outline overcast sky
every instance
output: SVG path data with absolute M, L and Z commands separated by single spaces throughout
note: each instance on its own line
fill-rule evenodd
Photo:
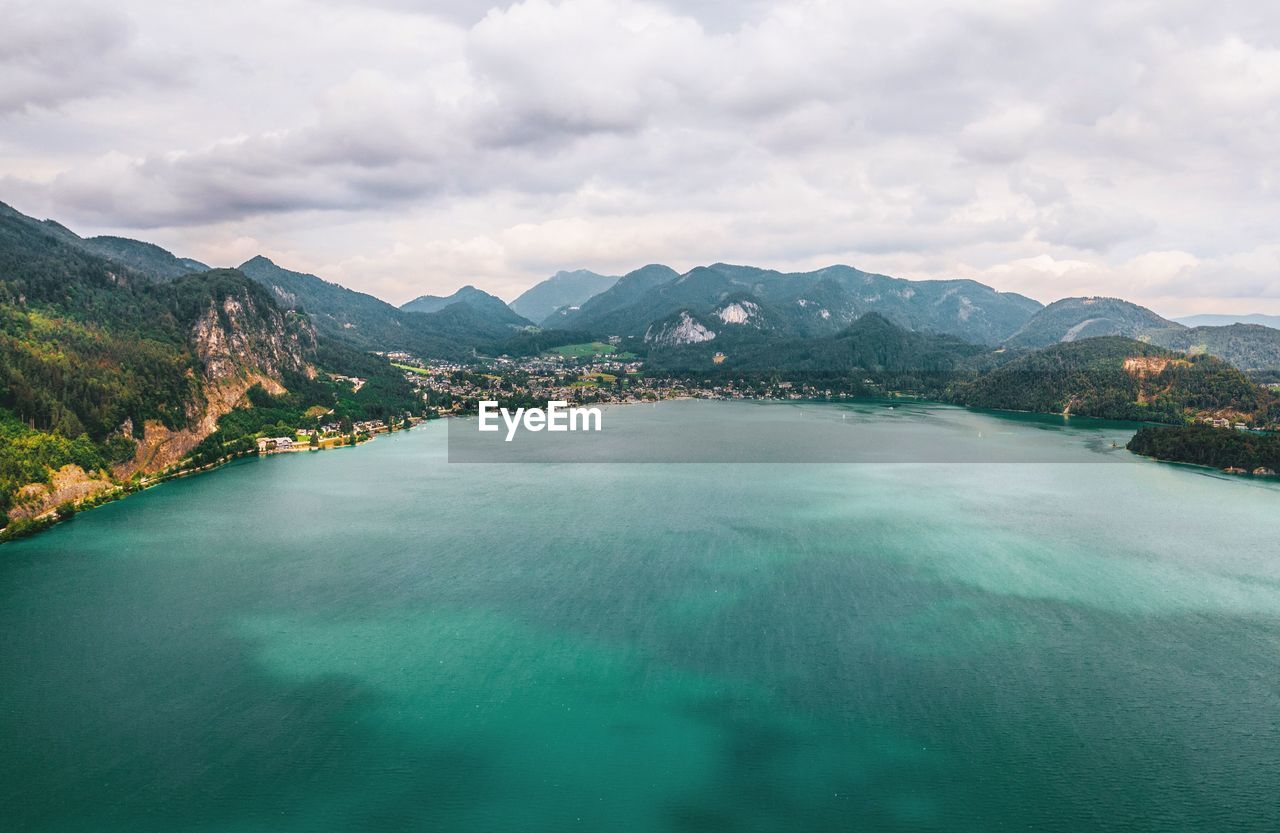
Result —
M 903 277 L 969 277 L 1045 300 L 1080 294 L 1121 295 L 1171 315 L 1195 312 L 1280 312 L 1280 11 L 1272 1 L 1016 2 L 851 2 L 529 0 L 511 5 L 461 1 L 136 3 L 0 2 L 0 200 L 85 233 L 139 237 L 216 265 L 233 265 L 257 254 L 398 302 L 472 282 L 508 299 L 555 270 L 581 268 L 616 274 L 656 261 L 684 270 L 715 260 L 797 270 L 841 263 Z

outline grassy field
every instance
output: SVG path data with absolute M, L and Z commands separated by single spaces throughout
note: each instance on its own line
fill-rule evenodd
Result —
M 591 342 L 578 344 L 560 346 L 549 350 L 548 354 L 558 355 L 568 359 L 589 358 L 598 355 L 610 355 L 616 352 L 616 348 L 612 345 L 601 342 Z
M 391 362 L 392 366 L 402 370 L 409 371 L 422 375 L 430 375 L 430 371 L 423 368 L 419 367 Z
M 612 385 L 617 379 L 616 375 L 605 373 L 594 373 L 592 374 L 586 374 L 576 381 L 570 384 L 570 387 L 597 387 L 603 385 Z

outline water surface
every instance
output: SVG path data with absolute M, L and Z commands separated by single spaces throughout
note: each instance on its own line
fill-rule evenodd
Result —
M 801 433 L 809 420 L 851 416 L 946 448 L 958 425 L 1040 450 L 1055 463 L 449 465 L 443 423 L 350 449 L 245 461 L 92 511 L 37 537 L 0 548 L 0 817 L 6 830 L 35 831 L 929 831 L 1276 831 L 1280 820 L 1280 489 L 1264 482 L 1142 460 L 1119 449 L 1132 427 L 910 407 L 678 403 L 610 411 L 609 419 L 649 420 L 671 408 L 726 428 L 761 415 Z

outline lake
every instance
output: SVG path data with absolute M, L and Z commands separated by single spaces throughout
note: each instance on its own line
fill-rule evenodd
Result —
M 448 425 L 436 422 L 356 448 L 246 460 L 93 510 L 34 538 L 0 547 L 0 813 L 5 831 L 458 831 L 1254 831 L 1280 830 L 1280 486 L 1137 458 L 1121 449 L 1133 426 L 973 412 L 933 405 L 678 402 L 608 410 L 605 425 L 687 449 L 689 431 L 651 431 L 654 420 L 708 426 L 731 447 L 736 425 L 765 421 L 780 438 L 852 423 L 850 436 L 905 437 L 929 452 L 903 462 L 699 462 L 621 463 L 448 463 Z M 970 452 L 979 435 L 1034 462 L 987 462 Z

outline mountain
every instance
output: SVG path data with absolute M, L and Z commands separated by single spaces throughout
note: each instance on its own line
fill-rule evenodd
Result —
M 428 313 L 405 311 L 374 297 L 324 280 L 314 275 L 284 269 L 261 255 L 242 264 L 240 269 L 251 278 L 269 289 L 281 305 L 308 313 L 320 334 L 363 350 L 385 352 L 402 350 L 422 357 L 463 358 L 508 338 L 528 322 L 514 315 L 500 300 L 486 293 L 478 293 L 502 305 L 501 311 L 488 304 L 454 303 L 436 312 Z
M 1136 338 L 1154 330 L 1177 329 L 1181 326 L 1165 319 L 1148 309 L 1120 299 L 1099 297 L 1079 297 L 1063 299 L 1050 304 L 1037 312 L 1015 332 L 1004 340 L 1005 345 L 1012 347 L 1042 347 L 1061 342 L 1071 342 L 1094 337 L 1115 335 Z
M 650 350 L 647 363 L 651 369 L 682 374 L 737 377 L 784 376 L 788 378 L 825 379 L 861 382 L 866 375 L 916 376 L 918 380 L 933 379 L 960 369 L 972 358 L 990 351 L 952 336 L 913 331 L 897 325 L 878 313 L 867 313 L 837 333 L 818 337 L 797 336 L 777 337 L 764 328 L 750 330 L 750 318 L 760 313 L 744 301 L 733 304 L 747 312 L 747 321 L 726 324 L 722 317 L 708 322 L 682 311 L 655 325 L 650 333 Z
M 1241 370 L 1260 370 L 1280 368 L 1280 330 L 1257 325 L 1202 326 L 1190 327 L 1165 319 L 1146 308 L 1115 298 L 1088 297 L 1062 299 L 1043 308 L 1004 343 L 1010 347 L 1033 348 L 1103 336 L 1117 335 L 1137 339 L 1167 348 L 1189 353 L 1208 353 L 1225 360 Z
M 287 378 L 305 374 L 315 350 L 314 334 L 305 320 L 280 310 L 263 290 L 238 272 L 211 272 L 160 283 L 130 267 L 96 254 L 62 226 L 34 220 L 11 210 L 0 211 L 0 404 L 8 438 L 0 469 L 0 516 L 15 512 L 21 517 L 46 510 L 54 494 L 42 487 L 68 464 L 78 468 L 61 474 L 64 489 L 98 492 L 111 488 L 111 478 L 158 470 L 177 461 L 213 430 L 218 419 L 240 403 L 251 386 L 283 393 Z
M 532 323 L 516 313 L 498 297 L 470 285 L 465 285 L 449 296 L 422 295 L 402 305 L 400 309 L 407 312 L 434 313 L 456 303 L 466 304 L 487 317 L 519 326 L 526 326 Z
M 995 344 L 1015 332 L 1042 307 L 1038 302 L 1014 293 L 1004 293 L 970 280 L 912 281 L 864 272 L 847 266 L 834 266 L 806 273 L 785 273 L 753 267 L 717 263 L 678 275 L 666 267 L 649 267 L 621 278 L 614 287 L 590 299 L 577 310 L 563 310 L 553 317 L 556 326 L 624 336 L 640 337 L 652 323 L 682 310 L 706 315 L 728 300 L 747 301 L 774 310 L 774 319 L 801 333 L 814 336 L 833 335 L 871 311 L 907 329 L 953 335 L 977 343 Z
M 1150 331 L 1142 339 L 1154 344 L 1188 353 L 1208 353 L 1223 359 L 1240 369 L 1248 371 L 1280 369 L 1280 330 L 1256 324 L 1232 324 L 1224 326 L 1181 327 Z
M 186 338 L 201 389 L 184 403 L 182 419 L 152 420 L 123 426 L 120 433 L 134 438 L 138 445 L 132 459 L 115 468 L 117 476 L 127 477 L 137 472 L 154 472 L 175 464 L 218 428 L 218 420 L 246 402 L 250 389 L 257 387 L 272 395 L 284 395 L 295 380 L 315 376 L 316 332 L 302 315 L 281 309 L 263 288 L 235 270 L 217 270 L 183 276 L 154 293 L 172 312 L 178 334 Z
M 309 407 L 360 418 L 420 407 L 420 401 L 391 366 L 319 339 L 307 317 L 281 307 L 267 290 L 237 270 L 213 270 L 174 277 L 162 250 L 132 241 L 85 241 L 56 222 L 36 220 L 0 204 L 0 524 L 8 534 L 64 503 L 98 499 L 133 485 L 135 478 L 190 464 L 195 456 L 208 463 L 253 445 L 245 435 L 284 420 L 293 425 Z M 331 379 L 320 368 L 369 378 L 359 393 Z
M 528 289 L 509 305 L 513 311 L 530 320 L 541 324 L 561 307 L 579 307 L 592 297 L 610 288 L 620 279 L 616 276 L 605 276 L 586 270 L 562 271 Z
M 255 256 L 238 267 L 243 273 L 269 290 L 279 305 L 308 313 L 320 334 L 340 339 L 362 349 L 375 350 L 399 349 L 412 340 L 406 316 L 393 306 L 372 296 L 355 291 L 312 275 L 285 269 L 263 256 Z
M 588 299 L 577 308 L 561 307 L 541 323 L 544 327 L 560 329 L 598 329 L 603 333 L 616 315 L 633 304 L 640 303 L 655 289 L 679 277 L 675 271 L 665 265 L 651 264 L 626 274 L 620 278 L 608 289 Z
M 1235 315 L 1202 314 L 1172 319 L 1176 322 L 1188 327 L 1217 326 L 1226 326 L 1234 324 L 1248 324 L 1264 326 L 1280 329 L 1280 315 L 1251 314 Z
M 1006 363 L 971 380 L 955 382 L 949 395 L 952 400 L 972 407 L 1083 415 L 1114 419 L 1183 423 L 1196 416 L 1214 415 L 1237 419 L 1251 415 L 1264 420 L 1276 409 L 1275 396 L 1250 382 L 1239 370 L 1211 355 L 1186 356 L 1154 345 L 1119 336 L 1104 336 L 1065 342 L 1015 356 Z
M 39 220 L 25 215 L 0 201 L 0 222 L 8 223 L 10 235 L 21 234 L 35 250 L 31 252 L 24 251 L 21 246 L 10 251 L 16 252 L 19 260 L 26 254 L 57 246 L 65 257 L 71 251 L 96 257 L 112 264 L 114 272 L 122 282 L 131 280 L 161 282 L 194 272 L 208 271 L 209 267 L 195 260 L 178 257 L 154 244 L 118 237 L 105 236 L 82 238 L 63 225 L 53 220 Z
M 195 272 L 210 271 L 209 266 L 189 258 L 180 258 L 155 244 L 119 237 L 99 236 L 83 240 L 86 248 L 109 259 L 163 279 L 171 279 Z

